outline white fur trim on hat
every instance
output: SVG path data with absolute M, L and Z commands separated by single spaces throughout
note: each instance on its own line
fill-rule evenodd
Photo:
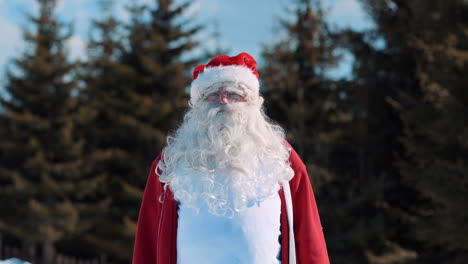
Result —
M 219 83 L 230 82 L 238 85 L 242 84 L 248 88 L 248 92 L 252 95 L 257 97 L 259 93 L 259 80 L 249 68 L 243 66 L 233 65 L 224 66 L 220 66 L 210 67 L 205 68 L 203 72 L 199 74 L 197 78 L 192 82 L 190 89 L 190 95 L 191 97 L 190 102 L 193 106 L 200 100 L 201 100 L 208 89 L 214 85 Z

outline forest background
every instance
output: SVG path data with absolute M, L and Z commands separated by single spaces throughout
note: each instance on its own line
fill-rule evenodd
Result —
M 287 131 L 288 139 L 306 163 L 318 204 L 328 248 L 332 263 L 367 264 L 468 263 L 468 212 L 465 207 L 468 196 L 468 14 L 468 2 L 464 0 L 363 0 L 356 1 L 282 0 L 278 14 L 258 16 L 264 9 L 246 5 L 235 8 L 222 1 L 195 0 L 101 1 L 92 2 L 96 15 L 89 18 L 86 37 L 76 37 L 74 24 L 84 25 L 63 16 L 65 0 L 20 0 L 15 4 L 32 7 L 22 9 L 22 37 L 14 44 L 15 53 L 3 67 L 0 95 L 0 258 L 14 256 L 36 263 L 130 263 L 140 202 L 151 162 L 166 144 L 166 138 L 180 123 L 187 108 L 190 73 L 194 66 L 220 54 L 235 55 L 243 50 L 254 54 L 260 63 L 261 88 L 267 114 Z M 336 25 L 341 17 L 333 13 L 336 5 L 356 6 L 364 12 L 355 18 L 361 22 L 352 26 Z M 249 21 L 263 39 L 250 42 L 233 22 L 232 27 L 224 26 L 222 20 Z M 2 23 L 0 43 L 12 43 L 7 37 L 12 28 Z M 204 20 L 200 17 L 207 9 L 220 14 L 220 20 Z M 12 8 L 12 1 L 2 0 L 0 8 Z M 2 9 L 0 22 L 5 22 L 9 13 Z M 271 19 L 274 27 L 267 29 L 264 19 Z

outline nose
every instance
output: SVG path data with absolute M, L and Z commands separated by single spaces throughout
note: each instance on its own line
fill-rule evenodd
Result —
M 218 103 L 224 105 L 228 104 L 229 102 L 227 96 L 223 95 L 225 94 L 220 94 L 218 98 Z

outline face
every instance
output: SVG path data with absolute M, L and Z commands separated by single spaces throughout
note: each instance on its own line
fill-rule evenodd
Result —
M 158 165 L 163 172 L 159 179 L 170 186 L 175 198 L 182 206 L 191 207 L 199 210 L 203 204 L 207 206 L 210 213 L 220 216 L 231 215 L 270 197 L 280 189 L 278 182 L 282 180 L 290 180 L 293 174 L 288 161 L 289 153 L 284 143 L 284 133 L 280 127 L 269 123 L 261 108 L 261 99 L 251 102 L 248 93 L 243 91 L 241 87 L 232 87 L 228 84 L 221 84 L 208 90 L 196 106 L 191 108 L 184 117 L 183 123 L 168 141 L 168 145 L 163 151 L 165 155 L 164 162 Z
M 221 86 L 218 90 L 218 91 L 207 95 L 205 99 L 206 101 L 217 102 L 220 104 L 225 105 L 230 103 L 239 102 L 243 102 L 247 101 L 245 97 L 239 94 L 234 92 L 226 91 L 225 87 Z

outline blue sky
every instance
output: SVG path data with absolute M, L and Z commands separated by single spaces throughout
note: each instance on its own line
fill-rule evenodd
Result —
M 275 31 L 278 27 L 277 19 L 287 17 L 287 9 L 291 6 L 292 0 L 195 0 L 185 15 L 194 17 L 196 22 L 206 26 L 204 31 L 197 37 L 208 47 L 218 45 L 229 50 L 230 55 L 235 55 L 244 51 L 251 54 L 259 60 L 263 44 L 273 43 L 279 37 Z M 10 59 L 20 56 L 25 47 L 22 38 L 22 28 L 27 27 L 28 23 L 25 14 L 37 14 L 38 6 L 35 0 L 0 0 L 0 56 L 0 92 L 4 85 L 4 73 Z M 91 20 L 98 18 L 102 15 L 96 0 L 59 0 L 56 12 L 61 20 L 74 23 L 74 35 L 68 42 L 68 47 L 72 59 L 85 59 L 85 45 Z M 323 0 L 322 3 L 328 10 L 327 20 L 336 27 L 349 27 L 360 30 L 373 26 L 357 0 Z M 349 76 L 352 57 L 347 54 L 337 69 L 333 69 L 329 72 L 336 77 Z M 128 20 L 129 16 L 124 7 L 130 0 L 114 0 L 113 13 L 120 19 L 124 21 Z M 220 36 L 219 40 L 213 39 L 212 33 L 217 26 Z M 152 3 L 156 0 L 133 0 L 142 3 Z M 186 2 L 182 0 L 177 2 Z

